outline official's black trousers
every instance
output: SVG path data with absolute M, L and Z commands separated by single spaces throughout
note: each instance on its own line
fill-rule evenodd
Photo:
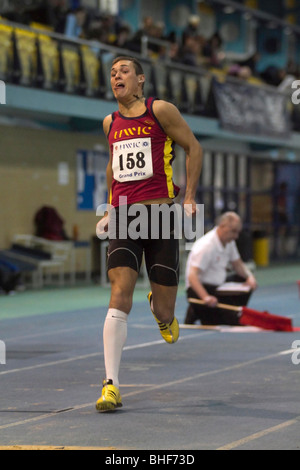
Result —
M 190 303 L 186 313 L 185 324 L 194 324 L 199 319 L 202 325 L 222 325 L 239 326 L 239 315 L 237 312 L 218 308 L 213 308 L 203 305 L 199 305 Z M 208 294 L 217 298 L 219 303 L 221 303 L 236 306 L 247 306 L 251 296 L 252 292 L 246 293 L 237 293 L 226 295 L 217 292 L 217 286 L 204 284 L 205 289 L 207 290 Z M 199 298 L 193 289 L 189 288 L 187 291 L 187 298 L 199 299 Z

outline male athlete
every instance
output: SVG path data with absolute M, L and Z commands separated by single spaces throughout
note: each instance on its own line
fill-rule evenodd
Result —
M 120 109 L 104 119 L 103 128 L 108 139 L 110 151 L 110 159 L 107 169 L 107 183 L 111 204 L 114 208 L 117 229 L 122 230 L 123 219 L 121 221 L 122 201 L 126 195 L 127 209 L 136 204 L 141 204 L 147 208 L 149 228 L 151 225 L 151 206 L 165 204 L 171 206 L 180 189 L 173 183 L 172 163 L 175 156 L 174 152 L 175 142 L 186 151 L 187 182 L 184 203 L 192 208 L 192 213 L 196 213 L 195 195 L 202 166 L 202 151 L 201 146 L 175 106 L 170 103 L 152 98 L 146 99 L 143 95 L 145 76 L 141 65 L 135 58 L 123 56 L 114 59 L 111 70 L 111 87 Z M 169 238 L 150 239 L 135 239 L 129 235 L 126 239 L 117 235 L 109 242 L 107 270 L 111 288 L 111 296 L 103 333 L 106 377 L 103 383 L 102 394 L 96 405 L 96 409 L 101 412 L 112 411 L 123 405 L 119 389 L 119 372 L 122 353 L 127 336 L 127 321 L 132 305 L 133 294 L 144 253 L 151 289 L 148 298 L 153 315 L 159 326 L 161 334 L 167 343 L 175 343 L 179 336 L 179 326 L 174 314 L 178 284 L 179 258 L 178 240 L 174 236 L 174 226 L 171 225 Z M 107 213 L 97 226 L 98 230 L 108 230 L 111 216 Z

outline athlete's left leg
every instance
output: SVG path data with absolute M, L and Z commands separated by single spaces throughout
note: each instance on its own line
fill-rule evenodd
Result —
M 175 315 L 175 306 L 178 288 L 179 278 L 179 246 L 178 239 L 171 239 L 151 240 L 145 251 L 145 256 L 147 268 L 152 290 L 148 296 L 151 310 L 159 326 L 161 334 L 165 341 L 171 344 L 175 343 L 179 337 L 179 325 Z
M 179 325 L 175 315 L 175 307 L 177 292 L 177 286 L 164 286 L 151 282 L 152 291 L 148 295 L 148 299 L 150 304 L 150 308 L 159 327 L 161 335 L 166 342 L 170 344 L 173 344 L 177 342 L 179 337 Z
M 178 288 L 177 286 L 168 286 L 160 285 L 151 281 L 152 297 L 152 307 L 158 320 L 163 323 L 170 323 L 173 321 L 175 314 L 175 306 Z

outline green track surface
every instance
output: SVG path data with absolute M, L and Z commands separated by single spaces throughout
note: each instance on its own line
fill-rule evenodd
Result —
M 109 288 L 105 288 L 98 285 L 93 284 L 88 286 L 81 285 L 61 288 L 57 287 L 48 287 L 41 290 L 33 290 L 29 289 L 11 296 L 0 295 L 0 320 L 11 318 L 17 318 L 54 313 L 88 309 L 108 306 L 110 292 Z M 290 266 L 275 266 L 264 269 L 260 269 L 255 272 L 258 282 L 261 287 L 296 283 L 300 278 L 300 265 L 294 265 Z M 134 301 L 139 302 L 146 301 L 147 288 L 138 288 L 135 290 Z M 178 295 L 185 296 L 184 285 L 185 284 L 181 283 Z

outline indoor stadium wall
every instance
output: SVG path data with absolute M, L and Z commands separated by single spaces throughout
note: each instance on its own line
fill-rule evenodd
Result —
M 72 237 L 73 226 L 76 224 L 80 229 L 80 239 L 89 239 L 94 235 L 93 229 L 96 225 L 97 220 L 95 211 L 77 211 L 76 202 L 77 179 L 76 174 L 76 154 L 78 149 L 84 148 L 92 150 L 96 144 L 104 144 L 104 138 L 87 134 L 16 127 L 0 126 L 1 143 L 0 162 L 0 179 L 1 195 L 0 216 L 2 221 L 9 221 L 4 230 L 0 230 L 0 247 L 9 247 L 15 234 L 34 234 L 34 215 L 43 205 L 55 207 L 65 221 L 65 229 L 68 236 Z M 59 172 L 58 167 L 61 162 L 66 163 L 69 169 L 69 178 L 61 184 L 59 180 Z

